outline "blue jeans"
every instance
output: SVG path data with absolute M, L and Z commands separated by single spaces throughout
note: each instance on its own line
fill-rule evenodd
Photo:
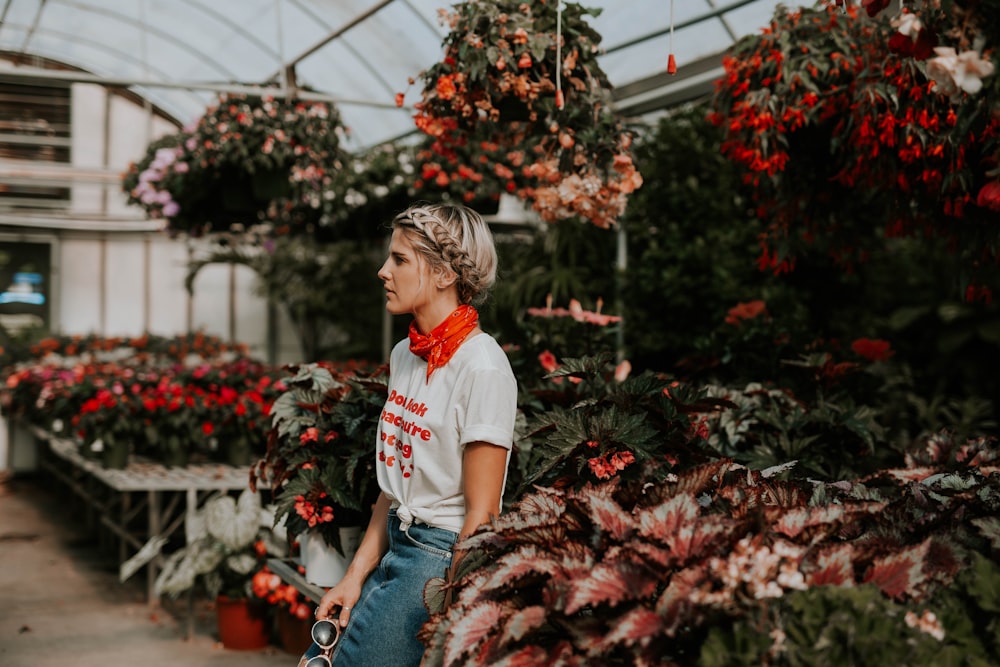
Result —
M 458 536 L 454 532 L 421 524 L 413 524 L 404 532 L 394 511 L 390 511 L 388 519 L 388 550 L 363 585 L 360 599 L 352 610 L 349 621 L 333 653 L 333 666 L 343 665 L 353 667 L 419 667 L 425 648 L 417 639 L 417 633 L 429 617 L 423 601 L 424 588 L 429 579 L 444 576 L 451 563 L 453 546 Z M 305 653 L 306 659 L 319 654 L 320 648 L 314 643 Z

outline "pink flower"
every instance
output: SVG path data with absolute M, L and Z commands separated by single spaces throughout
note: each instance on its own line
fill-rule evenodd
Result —
M 616 366 L 614 377 L 616 381 L 620 383 L 625 381 L 631 373 L 632 368 L 630 363 L 628 360 L 624 360 Z

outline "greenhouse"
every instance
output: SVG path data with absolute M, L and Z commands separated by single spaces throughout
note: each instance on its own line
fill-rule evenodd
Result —
M 1000 0 L 627 0 L 572 3 L 560 0 L 3 0 L 0 5 L 0 555 L 0 665 L 456 666 L 1000 665 L 1000 241 Z

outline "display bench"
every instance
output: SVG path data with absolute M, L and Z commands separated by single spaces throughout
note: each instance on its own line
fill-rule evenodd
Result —
M 160 605 L 153 586 L 164 561 L 163 548 L 174 535 L 184 526 L 187 517 L 214 495 L 247 489 L 249 482 L 249 466 L 238 467 L 219 463 L 192 464 L 182 467 L 169 467 L 152 461 L 134 460 L 123 469 L 108 469 L 81 454 L 75 441 L 57 437 L 43 429 L 30 427 L 39 441 L 39 467 L 51 474 L 83 500 L 88 526 L 111 538 L 117 547 L 119 579 L 124 582 L 145 566 L 147 579 L 147 600 L 150 606 Z

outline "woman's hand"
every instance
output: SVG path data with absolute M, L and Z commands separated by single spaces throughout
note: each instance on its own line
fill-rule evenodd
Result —
M 330 618 L 334 609 L 339 608 L 339 619 L 341 627 L 346 627 L 352 609 L 360 598 L 363 583 L 378 564 L 388 548 L 387 523 L 390 503 L 384 493 L 380 493 L 374 506 L 372 516 L 359 546 L 342 580 L 324 594 L 316 611 L 316 619 Z
M 331 618 L 334 610 L 339 608 L 339 621 L 341 627 L 346 627 L 352 609 L 360 598 L 361 590 L 361 584 L 352 579 L 345 578 L 325 593 L 322 598 L 316 612 L 316 619 Z

